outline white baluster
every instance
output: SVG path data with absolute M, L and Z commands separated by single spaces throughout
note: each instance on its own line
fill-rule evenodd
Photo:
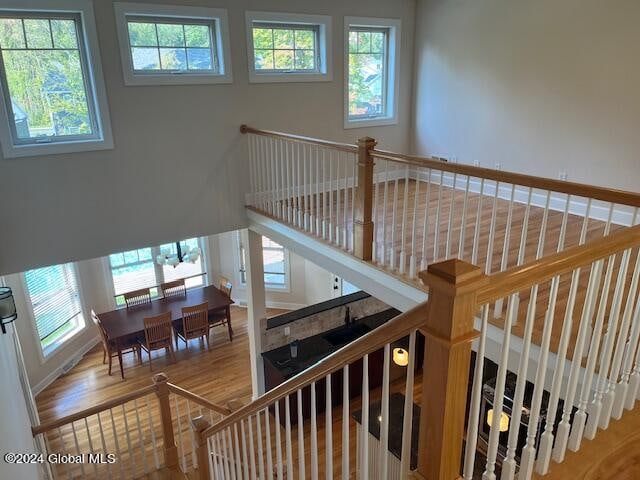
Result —
M 114 443 L 115 445 L 117 458 L 122 458 L 122 455 L 119 444 L 118 437 L 112 409 L 109 409 L 110 417 L 112 428 L 114 439 Z M 120 478 L 124 478 L 124 469 L 123 462 L 119 462 L 120 472 Z
M 478 343 L 470 404 L 469 417 L 467 431 L 463 472 L 463 476 L 464 480 L 472 480 L 474 472 L 478 434 L 478 428 L 480 420 L 480 408 L 482 392 L 484 365 L 489 309 L 488 305 L 482 306 L 481 320 L 481 331 Z
M 352 171 L 351 199 L 351 223 L 352 227 L 351 244 L 351 248 L 350 252 L 353 252 L 355 247 L 355 241 L 353 237 L 354 228 L 355 222 L 355 201 L 356 197 L 357 175 L 357 157 L 349 155 L 351 159 L 353 173 Z
M 480 240 L 481 223 L 482 213 L 483 212 L 482 207 L 483 203 L 485 182 L 485 178 L 481 178 L 477 208 L 476 213 L 476 219 L 474 229 L 474 236 L 472 248 L 471 264 L 478 265 L 478 255 Z
M 132 464 L 132 470 L 134 473 L 136 469 L 135 466 L 135 460 L 134 453 L 132 447 L 130 435 L 127 418 L 126 412 L 124 404 L 121 405 L 124 423 L 125 435 L 130 460 Z
M 107 448 L 105 439 L 104 432 L 100 416 L 100 412 L 96 413 L 97 418 L 102 448 L 102 452 L 105 456 L 109 451 Z M 107 470 L 108 478 L 111 479 L 112 477 L 111 464 L 107 463 Z M 154 447 L 155 450 L 155 444 Z M 157 458 L 157 453 L 156 456 Z
M 235 470 L 233 464 L 233 450 L 230 443 L 229 445 L 227 440 L 230 440 L 230 429 L 228 428 L 222 432 L 222 450 L 224 453 L 224 476 L 225 480 L 231 479 L 235 477 Z
M 150 432 L 151 432 L 152 445 L 152 449 L 154 460 L 154 464 L 156 469 L 160 469 L 160 465 L 157 445 L 154 426 L 152 420 L 151 412 L 148 400 L 148 396 L 145 396 L 146 409 L 147 415 L 147 420 Z M 101 431 L 102 433 L 102 427 L 100 427 Z
M 342 229 L 340 225 L 341 213 L 341 186 L 340 182 L 341 160 L 342 153 L 339 150 L 336 155 L 337 156 L 336 167 L 336 226 L 335 241 L 336 245 L 340 245 L 341 241 L 342 233 Z
M 325 466 L 326 478 L 331 479 L 333 478 L 333 459 L 332 414 L 331 374 L 326 375 L 325 404 Z
M 368 354 L 365 354 L 362 360 L 363 377 L 362 382 L 362 421 L 360 450 L 362 455 L 360 465 L 360 478 L 364 480 L 369 479 L 369 459 L 368 455 L 369 451 L 368 445 L 369 439 L 369 379 L 368 358 Z
M 401 227 L 401 243 L 399 257 L 399 273 L 404 275 L 406 267 L 406 239 L 408 207 L 409 181 L 409 168 L 407 164 L 405 168 L 404 190 L 402 210 Z
M 302 390 L 298 388 L 297 395 L 297 412 L 298 422 L 297 426 L 298 440 L 298 456 L 299 478 L 302 479 L 306 478 L 305 452 L 304 437 L 303 410 L 302 412 Z
M 467 175 L 465 186 L 465 192 L 463 200 L 463 208 L 461 218 L 460 227 L 460 231 L 458 247 L 458 253 L 457 258 L 461 260 L 464 256 L 465 244 L 466 239 L 467 219 L 468 201 L 470 185 L 470 176 Z
M 327 236 L 327 205 L 326 182 L 326 149 L 322 148 L 322 178 L 320 186 L 321 190 L 322 206 L 320 229 L 321 235 L 324 240 Z
M 513 184 L 511 188 L 511 193 L 505 229 L 504 242 L 502 252 L 500 271 L 506 271 L 508 264 L 509 248 L 510 244 L 514 202 L 515 198 L 515 184 Z M 495 301 L 494 318 L 500 318 L 502 315 L 503 303 L 504 299 L 500 298 Z M 515 307 L 517 312 L 519 305 L 519 294 L 515 299 L 516 303 Z
M 60 427 L 57 428 L 58 437 L 60 438 L 61 452 L 63 456 L 67 456 L 67 451 L 65 445 L 64 437 L 62 431 Z M 66 464 L 67 477 L 71 480 L 72 476 L 71 464 Z
M 628 341 L 625 345 L 621 345 L 624 351 L 623 356 L 623 365 L 620 383 L 616 387 L 613 417 L 619 419 L 623 412 L 623 408 L 631 409 L 634 405 L 629 400 L 633 399 L 629 394 L 629 384 L 634 357 L 640 337 L 640 321 L 633 315 L 635 302 L 640 308 L 640 302 L 637 301 L 638 293 L 640 270 L 640 249 L 636 249 L 636 262 L 632 281 L 632 285 L 628 293 L 624 316 L 625 321 L 629 321 L 632 326 Z
M 276 453 L 276 460 L 277 476 L 278 480 L 283 480 L 283 467 L 282 448 L 280 428 L 279 402 L 277 400 L 275 403 L 275 416 L 274 427 L 275 431 Z
M 378 177 L 379 173 L 374 172 L 373 176 L 374 184 L 374 194 L 372 210 L 372 216 L 374 227 L 372 257 L 373 263 L 377 262 L 379 249 L 377 233 L 378 234 L 379 229 L 378 228 L 378 213 L 379 191 L 379 184 Z
M 142 431 L 137 402 L 137 399 L 134 399 L 134 407 L 137 429 L 138 433 L 139 445 L 141 452 L 144 472 L 147 473 L 149 472 L 148 466 L 146 452 L 144 445 L 144 440 Z
M 242 480 L 242 459 L 240 451 L 240 446 L 238 432 L 238 426 L 236 422 L 233 426 L 233 435 L 234 455 L 234 459 L 236 470 L 236 476 L 237 480 Z
M 291 428 L 290 399 L 290 397 L 286 396 L 284 400 L 285 400 L 285 435 L 286 457 L 286 462 L 287 467 L 286 476 L 287 478 L 292 477 L 294 472 L 293 467 L 292 451 Z
M 451 193 L 451 198 L 449 211 L 449 215 L 447 227 L 447 232 L 445 250 L 445 258 L 447 259 L 451 257 L 451 239 L 453 231 L 453 222 L 455 206 L 455 202 L 457 186 L 457 173 L 454 173 L 453 178 Z
M 591 388 L 600 345 L 602 332 L 616 256 L 609 257 L 605 279 L 598 302 L 599 306 L 591 336 L 587 359 L 577 411 L 574 415 L 569 439 L 568 448 L 573 451 L 577 451 L 580 446 L 585 427 L 586 419 L 586 409 L 591 393 Z M 602 395 L 601 391 L 596 398 L 597 405 L 593 406 L 599 411 L 592 414 L 598 416 L 602 407 L 601 403 Z M 592 419 L 590 429 L 594 435 L 597 428 L 597 420 L 594 424 Z
M 333 190 L 333 153 L 330 149 L 329 154 L 329 180 L 328 191 L 329 213 L 329 224 L 328 239 L 330 243 L 334 241 L 335 224 L 333 216 L 333 207 L 334 201 Z
M 511 327 L 516 316 L 514 295 L 511 295 L 508 302 L 507 311 L 503 333 L 501 356 L 499 363 L 493 403 L 493 421 L 490 430 L 487 451 L 487 458 L 485 470 L 482 476 L 483 480 L 496 480 L 495 466 L 498 450 L 498 446 L 500 430 L 500 419 L 503 412 L 504 394 L 506 381 L 507 369 L 511 336 Z
M 255 455 L 255 441 L 253 432 L 252 415 L 247 418 L 249 445 L 250 469 L 252 480 L 257 478 L 256 470 Z
M 638 344 L 636 340 L 635 348 L 630 353 L 631 362 L 635 357 L 635 361 L 633 370 L 629 377 L 629 387 L 627 397 L 625 401 L 625 408 L 629 410 L 633 409 L 638 398 L 640 383 L 640 356 L 638 353 Z M 640 322 L 640 302 L 638 302 L 634 314 L 634 324 Z
M 492 273 L 493 254 L 493 250 L 495 238 L 495 234 L 497 214 L 497 206 L 500 187 L 500 182 L 496 180 L 495 185 L 495 189 L 492 207 L 491 216 L 491 220 L 489 230 L 486 261 L 485 268 L 485 273 L 488 274 Z
M 92 439 L 87 417 L 85 417 L 84 420 L 85 430 L 87 437 L 89 448 L 89 452 L 92 454 L 96 453 L 94 451 Z M 98 475 L 97 467 L 97 463 L 93 462 L 93 465 L 94 475 L 96 479 Z M 144 450 L 143 452 L 143 459 L 144 457 Z M 145 469 L 146 467 L 146 462 L 145 464 Z
M 580 279 L 580 275 L 581 269 L 579 268 L 572 272 L 571 284 L 569 293 L 557 355 L 556 365 L 554 371 L 548 405 L 546 418 L 553 420 L 545 422 L 545 429 L 541 437 L 538 458 L 535 466 L 537 474 L 545 475 L 548 471 L 554 437 L 553 432 L 561 387 L 563 382 L 565 365 L 567 356 L 568 345 L 571 334 L 576 297 Z
M 389 429 L 389 379 L 390 357 L 390 344 L 386 344 L 384 348 L 383 370 L 382 387 L 381 412 L 380 435 L 380 445 L 379 472 L 380 480 L 388 480 L 388 451 Z M 368 425 L 362 425 L 367 432 L 365 435 L 368 435 Z
M 391 244 L 389 250 L 390 257 L 390 261 L 389 266 L 392 270 L 396 268 L 396 251 L 397 253 L 395 242 L 396 244 L 396 227 L 397 223 L 396 218 L 398 198 L 399 183 L 398 174 L 397 168 L 394 168 L 394 173 L 395 179 L 393 197 L 392 209 L 391 232 Z
M 591 439 L 595 437 L 598 425 L 604 429 L 608 428 L 613 406 L 613 390 L 617 380 L 617 376 L 620 365 L 623 348 L 620 349 L 620 353 L 616 352 L 614 363 L 617 363 L 617 368 L 612 368 L 610 381 L 606 377 L 610 369 L 616 336 L 617 332 L 621 338 L 619 345 L 625 343 L 629 325 L 623 321 L 619 330 L 618 326 L 627 278 L 628 267 L 631 254 L 631 249 L 624 251 L 618 271 L 618 275 L 615 290 L 613 296 L 613 302 L 610 310 L 603 353 L 599 370 L 599 381 L 597 385 L 597 390 L 594 402 L 595 414 L 590 413 L 586 434 L 587 438 Z M 607 301 L 601 300 L 601 305 Z M 609 288 L 607 286 L 607 297 Z M 613 378 L 615 370 L 615 380 Z
M 427 185 L 425 197 L 425 207 L 423 223 L 423 234 L 421 250 L 421 255 L 420 270 L 425 270 L 427 266 L 427 242 L 429 234 L 429 214 L 430 206 L 431 184 L 431 169 L 427 169 Z
M 603 261 L 601 260 L 596 262 L 592 266 L 588 285 L 576 343 L 574 349 L 571 368 L 566 393 L 563 411 L 562 418 L 557 428 L 556 439 L 552 453 L 552 458 L 559 463 L 563 461 L 566 450 L 568 439 L 570 426 L 569 422 L 572 411 L 581 366 L 581 362 L 586 336 L 590 326 L 601 276 Z
M 538 363 L 534 385 L 534 390 L 529 415 L 527 431 L 527 438 L 521 454 L 521 467 L 519 478 L 527 479 L 531 478 L 535 462 L 535 441 L 539 426 L 538 426 L 543 395 L 545 387 L 545 380 L 547 372 L 547 363 L 549 354 L 551 337 L 555 316 L 556 305 L 560 281 L 560 277 L 555 277 L 552 279 L 547 310 L 544 319 L 540 356 Z
M 311 480 L 318 480 L 318 455 L 317 432 L 317 417 L 316 394 L 316 382 L 312 382 L 310 389 L 311 399 L 311 424 L 310 431 L 311 439 L 310 437 L 311 475 Z
M 73 438 L 76 451 L 77 455 L 81 455 L 82 453 L 80 449 L 76 431 L 75 429 L 74 422 L 71 422 L 70 424 L 72 431 Z M 84 477 L 86 477 L 86 474 L 83 461 L 79 463 L 83 478 Z
M 183 437 L 182 417 L 180 413 L 178 395 L 173 395 L 176 412 L 177 423 L 178 431 L 178 447 L 181 463 L 182 471 L 185 472 L 187 471 L 186 456 Z
M 385 160 L 385 165 L 384 174 L 385 178 L 384 185 L 383 204 L 382 223 L 382 233 L 381 256 L 381 263 L 383 266 L 386 265 L 387 253 L 389 251 L 387 243 L 387 227 L 386 223 L 387 217 L 388 189 L 388 171 L 389 161 Z
M 434 224 L 434 235 L 433 258 L 434 263 L 440 259 L 439 254 L 439 245 L 440 223 L 440 215 L 442 204 L 442 197 L 444 186 L 444 172 L 440 170 L 440 175 L 438 187 L 437 203 L 435 219 Z
M 271 437 L 269 421 L 269 410 L 267 407 L 264 412 L 265 412 L 265 435 L 266 449 L 265 456 L 266 454 L 267 475 L 269 480 L 273 480 L 273 473 L 274 473 L 272 460 L 273 456 L 271 444 Z M 276 401 L 275 409 L 277 416 L 277 403 Z M 278 424 L 276 422 L 276 429 L 278 428 Z M 281 458 L 278 460 L 281 465 Z
M 343 369 L 343 396 L 342 405 L 343 409 L 342 416 L 342 480 L 349 480 L 350 476 L 349 467 L 350 462 L 349 459 L 349 405 L 350 401 L 349 386 L 349 365 L 345 365 Z
M 530 297 L 526 317 L 524 334 L 522 338 L 523 344 L 518 367 L 515 393 L 513 401 L 513 405 L 508 438 L 507 451 L 502 467 L 501 480 L 512 480 L 516 472 L 516 463 L 515 456 L 519 438 L 525 388 L 527 381 L 527 376 L 532 333 L 536 318 L 537 304 L 539 285 L 535 283 L 530 290 Z M 530 466 L 528 466 L 528 470 L 532 470 L 533 464 L 530 459 Z M 518 307 L 517 301 L 514 308 Z M 524 467 L 523 471 L 527 471 Z
M 258 454 L 258 474 L 260 479 L 263 480 L 266 478 L 265 473 L 263 443 L 262 429 L 261 425 L 260 412 L 256 412 L 256 417 L 257 444 Z M 271 456 L 270 447 L 268 453 L 270 460 Z M 265 410 L 265 416 L 268 416 L 268 410 Z
M 241 438 L 242 456 L 243 476 L 244 480 L 249 480 L 249 462 L 247 454 L 247 447 L 245 433 L 244 420 L 240 420 L 240 432 Z
M 412 223 L 411 240 L 411 253 L 409 263 L 409 277 L 413 279 L 416 275 L 416 267 L 417 263 L 416 252 L 417 219 L 418 215 L 418 200 L 420 192 L 420 180 L 419 175 L 416 175 L 416 179 L 415 181 L 416 185 L 414 194 L 413 213 Z
M 416 332 L 414 329 L 409 336 L 409 362 L 407 366 L 405 389 L 405 399 L 403 415 L 403 423 L 401 451 L 400 474 L 400 478 L 408 478 L 410 467 L 411 444 L 412 434 L 413 412 L 414 373 L 415 367 L 415 346 Z
M 343 154 L 344 172 L 344 179 L 343 202 L 343 216 L 342 243 L 342 248 L 346 250 L 348 249 L 348 227 L 347 223 L 348 217 L 348 175 L 348 154 Z

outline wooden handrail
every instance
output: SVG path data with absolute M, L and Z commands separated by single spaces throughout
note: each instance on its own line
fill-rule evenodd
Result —
M 123 395 L 122 395 L 94 406 L 52 421 L 48 422 L 32 427 L 32 434 L 35 436 L 68 424 L 113 408 L 124 404 L 128 402 L 145 396 L 156 391 L 156 385 L 151 385 Z
M 301 388 L 324 378 L 328 375 L 360 359 L 365 355 L 381 348 L 385 345 L 404 337 L 424 324 L 427 313 L 428 303 L 424 303 L 394 318 L 390 321 L 338 350 L 322 360 L 312 367 L 304 371 L 261 396 L 251 403 L 236 411 L 224 419 L 210 427 L 203 432 L 203 437 L 210 437 L 241 420 L 255 414 L 271 405 L 276 401 L 294 393 Z
M 202 397 L 183 388 L 173 384 L 167 382 L 167 385 L 170 391 L 187 399 L 199 405 L 208 409 L 219 413 L 226 416 L 231 414 L 232 410 L 226 407 L 219 405 L 213 403 Z
M 246 134 L 250 133 L 252 134 L 284 139 L 299 143 L 312 144 L 347 152 L 352 153 L 357 153 L 359 148 L 355 145 L 318 139 L 314 138 L 274 131 L 257 129 L 243 124 L 240 128 L 241 133 Z
M 425 167 L 453 173 L 488 179 L 501 182 L 552 191 L 619 204 L 640 207 L 640 194 L 633 192 L 595 186 L 584 184 L 504 171 L 469 165 L 446 162 L 436 159 L 378 150 L 372 150 L 371 155 L 375 158 L 401 163 Z
M 640 246 L 640 225 L 626 228 L 580 246 L 572 247 L 559 253 L 549 255 L 521 266 L 514 267 L 499 273 L 490 276 L 490 283 L 479 290 L 478 295 L 478 304 L 483 305 L 507 296 L 571 271 L 630 248 Z

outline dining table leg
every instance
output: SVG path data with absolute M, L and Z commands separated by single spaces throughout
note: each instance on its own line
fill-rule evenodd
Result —
M 230 306 L 228 304 L 225 309 L 226 311 L 227 322 L 230 340 L 232 341 L 233 339 L 233 330 L 231 324 Z
M 122 349 L 121 345 L 120 338 L 116 338 L 116 344 L 117 350 L 120 369 L 121 374 L 121 378 L 124 380 L 125 379 L 124 375 L 123 362 L 122 353 Z

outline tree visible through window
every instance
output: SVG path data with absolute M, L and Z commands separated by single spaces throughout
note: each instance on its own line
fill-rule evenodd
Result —
M 151 21 L 142 19 L 129 19 L 127 23 L 133 68 L 137 72 L 153 71 L 157 73 L 159 71 L 216 71 L 217 67 L 215 55 L 213 28 L 213 22 L 201 23 L 195 23 L 195 20 L 182 23 Z
M 380 117 L 386 115 L 387 52 L 388 34 L 388 29 L 383 29 L 359 27 L 352 27 L 349 31 L 348 114 L 351 119 Z
M 8 110 L 13 116 L 13 132 L 16 143 L 35 143 L 60 139 L 95 137 L 97 133 L 91 90 L 88 86 L 86 56 L 82 40 L 81 25 L 78 15 L 66 15 L 61 13 L 12 15 L 0 18 L 0 48 L 2 56 L 3 83 L 8 93 Z
M 318 28 L 314 26 L 298 25 L 274 25 L 254 23 L 252 31 L 253 35 L 254 61 L 255 71 L 295 72 L 312 72 L 318 70 L 317 54 L 318 36 Z

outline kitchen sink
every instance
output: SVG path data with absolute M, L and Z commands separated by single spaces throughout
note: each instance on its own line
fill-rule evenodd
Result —
M 370 327 L 364 324 L 355 323 L 332 331 L 322 337 L 334 346 L 341 346 L 351 342 L 354 340 L 371 331 Z

